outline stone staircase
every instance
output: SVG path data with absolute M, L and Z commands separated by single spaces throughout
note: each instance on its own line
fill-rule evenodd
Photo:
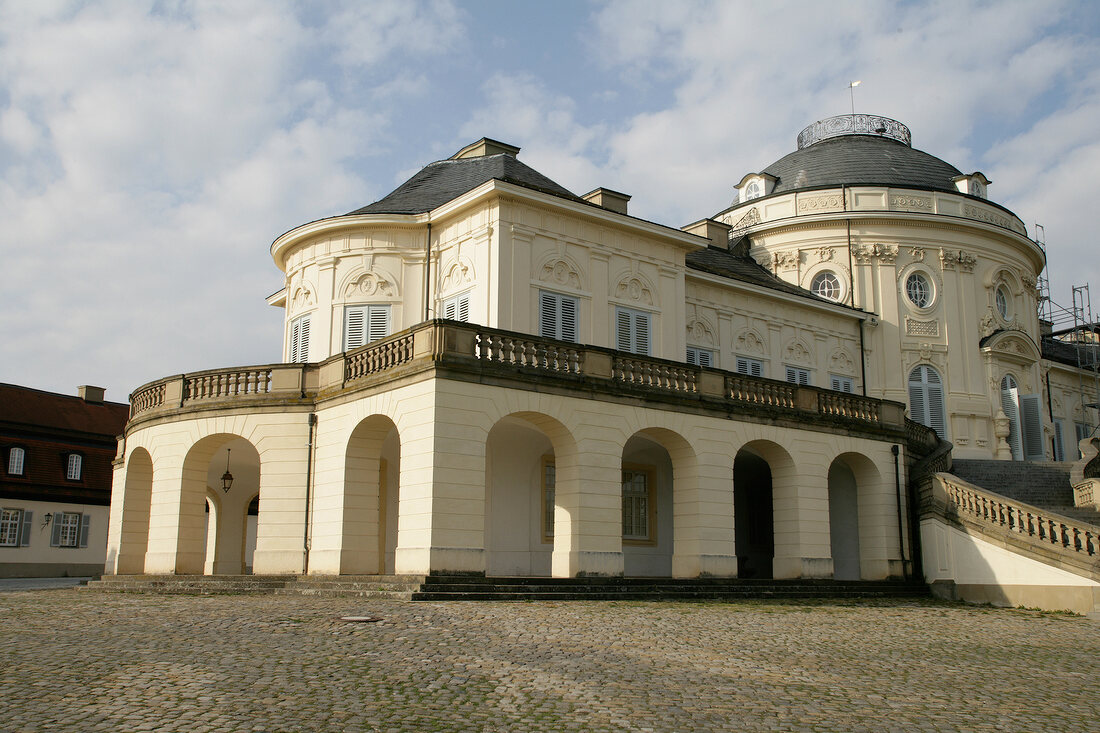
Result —
M 950 473 L 974 485 L 1007 497 L 1078 521 L 1100 526 L 1100 510 L 1074 506 L 1073 490 L 1070 480 L 1070 464 L 1053 462 L 1032 462 L 962 459 L 954 459 Z
M 263 594 L 332 597 L 378 598 L 418 601 L 494 600 L 498 601 L 601 600 L 657 601 L 662 600 L 718 600 L 838 598 L 855 599 L 929 597 L 929 589 L 923 582 L 907 581 L 764 580 L 758 579 L 576 578 L 453 576 L 442 575 L 234 576 L 142 575 L 138 576 L 106 576 L 88 584 L 87 589 L 95 591 L 202 595 L 223 594 Z

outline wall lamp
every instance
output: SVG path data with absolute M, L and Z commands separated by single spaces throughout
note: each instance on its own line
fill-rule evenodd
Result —
M 234 478 L 229 469 L 230 467 L 230 449 L 227 448 L 227 460 L 226 471 L 221 477 L 222 489 L 226 494 L 231 488 Z
M 44 515 L 42 527 L 45 527 L 51 524 L 53 517 L 53 513 L 48 512 Z

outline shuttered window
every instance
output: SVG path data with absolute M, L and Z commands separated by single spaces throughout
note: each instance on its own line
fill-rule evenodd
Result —
M 616 307 L 616 347 L 620 350 L 643 355 L 651 355 L 651 314 L 627 308 Z
M 802 386 L 807 386 L 811 384 L 809 371 L 804 369 L 790 366 L 785 366 L 786 376 L 786 381 L 792 383 Z
M 554 537 L 556 482 L 556 466 L 552 458 L 543 458 L 542 488 L 543 504 L 542 510 L 543 514 L 543 541 L 552 542 Z
M 1066 460 L 1066 454 L 1064 438 L 1065 432 L 1064 422 L 1060 419 L 1053 420 L 1054 436 L 1053 446 L 1054 460 L 1057 462 L 1062 462 Z
M 446 319 L 467 322 L 469 321 L 469 293 L 463 293 L 447 299 L 443 301 L 441 312 L 441 317 Z
M 2 509 L 0 512 L 0 546 L 9 546 L 13 547 L 19 545 L 19 538 L 22 521 L 22 510 L 16 509 Z
M 622 470 L 622 533 L 623 539 L 634 540 L 651 540 L 650 514 L 651 504 L 649 472 L 644 470 Z
M 8 473 L 11 475 L 23 475 L 24 467 L 25 452 L 23 448 L 19 447 L 13 447 L 9 449 L 8 464 Z
M 578 339 L 579 302 L 576 298 L 548 291 L 539 291 L 539 336 L 574 342 Z
M 930 366 L 920 364 L 911 371 L 908 384 L 910 401 L 910 410 L 912 419 L 933 429 L 941 439 L 947 440 L 943 384 L 938 372 Z
M 390 332 L 390 305 L 360 305 L 345 307 L 344 350 L 348 351 L 388 336 Z
M 830 375 L 830 388 L 835 391 L 850 393 L 854 392 L 854 383 L 851 378 L 837 375 Z
M 736 357 L 736 370 L 738 373 L 757 377 L 764 377 L 764 365 L 762 361 L 745 357 Z
M 714 363 L 713 351 L 689 346 L 687 348 L 686 361 L 690 364 L 706 367 L 712 367 Z
M 288 356 L 291 363 L 298 363 L 307 362 L 309 357 L 310 327 L 310 315 L 304 315 L 292 320 L 290 327 L 289 352 Z
M 1013 460 L 1045 461 L 1045 451 L 1042 420 L 1042 402 L 1039 394 L 1020 394 L 1016 380 L 1010 375 L 1005 375 L 1001 381 L 1001 398 L 1002 408 L 1009 421 L 1009 435 L 1008 440 Z
M 87 547 L 90 524 L 90 516 L 78 513 L 60 512 L 54 514 L 51 541 L 51 546 L 60 547 Z

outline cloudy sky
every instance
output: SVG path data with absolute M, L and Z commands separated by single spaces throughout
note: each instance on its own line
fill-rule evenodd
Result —
M 283 285 L 267 251 L 272 239 L 298 224 L 355 209 L 384 195 L 422 166 L 484 135 L 522 146 L 521 159 L 578 194 L 601 185 L 632 194 L 631 213 L 678 228 L 727 207 L 737 181 L 794 149 L 797 132 L 814 120 L 850 111 L 848 82 L 859 79 L 855 110 L 897 118 L 911 127 L 914 146 L 992 179 L 989 196 L 1045 230 L 1054 300 L 1068 302 L 1072 286 L 1089 282 L 1100 311 L 1100 271 L 1093 190 L 1100 166 L 1100 2 L 704 2 L 555 0 L 551 2 L 369 0 L 300 3 L 271 0 L 70 2 L 0 0 L 0 381 L 72 394 L 79 383 L 106 386 L 109 399 L 122 401 L 143 382 L 186 371 L 280 360 L 282 315 L 263 300 Z

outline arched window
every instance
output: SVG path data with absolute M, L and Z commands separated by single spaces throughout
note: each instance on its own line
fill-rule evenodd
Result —
M 934 429 L 941 439 L 947 440 L 943 385 L 939 373 L 929 365 L 919 365 L 911 371 L 908 381 L 911 417 L 915 421 Z
M 813 279 L 811 285 L 811 291 L 818 296 L 831 300 L 839 300 L 841 292 L 841 284 L 836 274 L 831 271 L 826 270 L 816 275 Z
M 1003 320 L 1008 321 L 1011 319 L 1011 312 L 1010 308 L 1011 302 L 1010 296 L 1005 286 L 1003 285 L 997 287 L 995 294 L 995 302 L 997 311 Z

